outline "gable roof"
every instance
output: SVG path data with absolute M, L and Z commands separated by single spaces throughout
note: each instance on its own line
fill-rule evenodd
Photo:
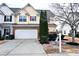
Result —
M 9 8 L 15 13 L 20 10 L 22 9 L 20 8 Z
M 47 12 L 47 16 L 48 20 L 50 17 L 54 17 L 55 16 L 50 10 L 46 10 Z M 37 12 L 41 13 L 41 10 L 37 10 Z M 45 11 L 44 9 L 43 11 Z
M 29 6 L 31 7 L 38 13 L 34 7 L 30 4 L 29 3 L 22 8 L 23 9 Z
M 10 9 L 15 13 L 22 9 L 23 8 L 12 8 L 9 7 L 4 3 L 0 5 L 0 8 L 2 6 L 6 6 Z M 47 11 L 47 18 L 56 16 L 49 10 L 45 10 Z M 30 6 L 34 9 L 30 4 L 28 3 L 27 5 L 23 7 L 24 9 L 24 7 L 29 6 Z M 40 15 L 41 10 L 39 10 L 35 9 Z M 44 9 L 43 11 L 45 11 Z
M 47 12 L 47 18 L 52 17 L 54 17 L 54 15 L 50 10 L 46 10 Z M 22 9 L 20 8 L 9 8 L 15 13 L 20 10 Z M 41 13 L 41 10 L 35 10 L 39 13 Z M 44 9 L 43 11 L 45 11 Z
M 31 6 L 34 10 L 38 13 L 35 8 L 33 8 L 33 6 L 28 3 L 27 5 L 26 5 L 22 8 L 10 8 L 16 15 L 17 13 L 18 12 L 28 6 Z
M 2 6 L 5 6 L 9 8 L 12 12 L 13 14 L 13 12 L 10 8 L 9 6 L 4 3 L 3 3 L 0 5 L 0 9 Z M 0 11 L 3 13 L 1 10 Z M 5 15 L 5 14 L 4 13 L 4 15 Z
M 0 7 L 5 6 L 9 7 L 4 3 L 3 2 L 0 6 Z
M 4 14 L 0 9 L 0 15 L 4 15 Z

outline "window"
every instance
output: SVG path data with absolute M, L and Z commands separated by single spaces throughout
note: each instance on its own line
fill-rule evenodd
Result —
M 11 22 L 12 20 L 12 16 L 4 16 L 4 21 L 7 22 Z
M 26 22 L 26 16 L 19 16 L 19 21 L 22 22 Z
M 30 16 L 30 21 L 36 21 L 36 16 Z

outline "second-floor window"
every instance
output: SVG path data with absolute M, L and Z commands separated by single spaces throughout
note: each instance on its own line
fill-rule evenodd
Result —
M 30 21 L 36 21 L 36 16 L 30 16 Z
M 19 16 L 19 21 L 22 22 L 26 22 L 26 16 Z
M 12 20 L 12 16 L 4 16 L 4 21 L 7 22 L 11 22 Z

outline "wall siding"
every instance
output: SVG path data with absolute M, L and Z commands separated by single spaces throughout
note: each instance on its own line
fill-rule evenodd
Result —
M 4 19 L 4 15 L 0 15 L 0 23 L 3 23 Z
M 18 24 L 39 24 L 39 22 L 40 16 L 37 16 L 38 12 L 37 14 L 36 10 L 33 9 L 33 8 L 29 6 L 30 7 L 26 7 L 20 11 L 20 15 L 19 15 L 17 15 L 15 19 L 15 22 Z M 27 21 L 25 22 L 19 22 L 19 16 L 21 15 L 24 16 L 25 16 L 26 12 L 27 13 L 31 15 L 26 15 Z M 30 16 L 36 16 L 36 21 L 30 21 Z

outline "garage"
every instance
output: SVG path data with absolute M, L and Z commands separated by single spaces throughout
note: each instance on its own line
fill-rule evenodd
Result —
M 37 39 L 38 37 L 38 33 L 37 29 L 16 29 L 15 32 L 15 39 Z

